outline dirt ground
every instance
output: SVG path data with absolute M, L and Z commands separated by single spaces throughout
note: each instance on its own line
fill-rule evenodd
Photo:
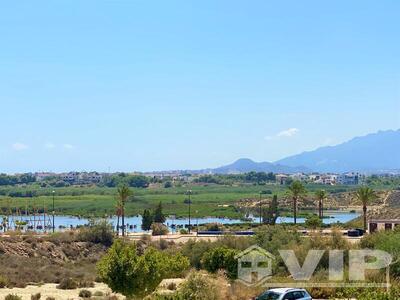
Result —
M 5 288 L 0 288 L 0 299 L 4 299 L 5 296 L 9 294 L 15 294 L 22 297 L 22 300 L 30 300 L 32 295 L 39 293 L 41 294 L 41 299 L 46 300 L 47 297 L 53 297 L 57 300 L 78 299 L 83 299 L 78 296 L 81 289 L 67 290 L 61 290 L 56 288 L 57 284 L 44 284 L 40 286 L 29 285 L 24 288 L 11 288 L 13 289 Z M 119 294 L 113 294 L 110 288 L 106 284 L 102 283 L 96 283 L 93 288 L 84 288 L 87 290 L 91 291 L 92 293 L 100 291 L 106 296 L 117 296 L 113 299 L 125 299 L 125 297 Z M 94 299 L 103 299 L 103 297 L 94 297 Z M 108 299 L 105 296 L 104 299 Z

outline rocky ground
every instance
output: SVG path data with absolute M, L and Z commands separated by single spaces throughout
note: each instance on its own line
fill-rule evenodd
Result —
M 97 262 L 106 250 L 105 246 L 88 242 L 76 241 L 73 236 L 66 234 L 48 237 L 41 237 L 32 235 L 24 236 L 2 236 L 0 239 L 0 276 L 7 282 L 7 286 L 16 287 L 23 287 L 30 283 L 58 283 L 65 278 L 73 278 L 79 282 L 94 282 L 96 274 L 95 266 Z

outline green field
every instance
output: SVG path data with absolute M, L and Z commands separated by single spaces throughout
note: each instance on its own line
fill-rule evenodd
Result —
M 237 211 L 234 205 L 238 200 L 245 198 L 258 198 L 259 192 L 266 189 L 269 193 L 264 197 L 272 197 L 272 194 L 277 194 L 279 198 L 286 194 L 286 186 L 270 185 L 245 185 L 235 186 L 211 185 L 191 185 L 169 188 L 158 186 L 145 189 L 132 189 L 133 193 L 126 206 L 126 215 L 133 215 L 141 214 L 145 208 L 154 208 L 160 201 L 163 205 L 165 214 L 170 215 L 174 214 L 178 217 L 187 216 L 189 206 L 183 202 L 187 198 L 185 194 L 188 189 L 193 190 L 191 208 L 192 214 L 199 217 L 210 216 L 237 218 L 243 217 L 243 213 Z M 10 210 L 14 211 L 18 209 L 24 211 L 27 207 L 30 212 L 35 207 L 41 209 L 45 206 L 48 211 L 52 208 L 52 191 L 55 190 L 55 208 L 56 214 L 83 216 L 98 216 L 111 215 L 115 213 L 116 188 L 99 187 L 84 187 L 74 186 L 63 188 L 42 188 L 36 185 L 32 185 L 24 187 L 1 187 L 0 206 L 3 213 Z M 8 197 L 9 192 L 25 192 L 34 191 L 35 197 Z M 332 193 L 354 189 L 354 187 L 323 187 Z M 308 185 L 307 188 L 311 197 L 314 191 L 322 186 Z

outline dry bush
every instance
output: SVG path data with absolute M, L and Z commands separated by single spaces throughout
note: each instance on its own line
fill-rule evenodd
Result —
M 93 288 L 95 286 L 94 281 L 91 280 L 81 279 L 78 282 L 78 287 L 81 288 Z
M 228 299 L 233 300 L 245 300 L 252 299 L 263 292 L 265 290 L 261 287 L 250 287 L 239 282 L 233 282 L 231 286 L 229 297 Z
M 70 278 L 64 278 L 64 280 L 63 278 L 58 286 L 57 284 L 57 288 L 60 289 L 67 290 L 72 289 L 76 289 L 78 286 L 78 284 L 74 279 Z
M 5 288 L 8 284 L 8 279 L 5 277 L 1 275 L 0 276 L 0 288 Z
M 91 298 L 92 294 L 91 291 L 84 289 L 82 290 L 80 290 L 79 295 L 79 297 L 86 298 Z
M 104 294 L 102 291 L 95 291 L 93 294 L 93 296 L 97 297 L 101 297 L 105 295 Z
M 46 257 L 24 257 L 4 254 L 0 256 L 0 264 L 2 268 L 1 272 L 7 277 L 7 287 L 24 287 L 31 282 L 60 283 L 63 278 L 73 278 L 78 281 L 82 281 L 93 282 L 96 275 L 96 264 L 90 260 L 85 259 L 72 262 L 55 263 Z
M 177 286 L 175 282 L 170 282 L 167 287 L 167 289 L 172 291 L 177 289 Z
M 37 294 L 32 294 L 31 296 L 31 300 L 40 300 L 41 296 L 41 293 L 35 293 Z
M 7 294 L 9 295 L 5 296 L 4 300 L 22 300 L 22 297 L 19 296 L 15 294 Z
M 168 234 L 169 231 L 167 226 L 161 223 L 154 223 L 151 225 L 152 235 L 155 236 L 164 235 Z
M 68 231 L 64 232 L 57 232 L 52 234 L 47 237 L 46 236 L 46 240 L 51 242 L 57 245 L 59 245 L 63 243 L 71 243 L 77 241 L 77 235 L 75 231 Z
M 219 286 L 214 278 L 205 272 L 200 272 L 196 271 L 191 273 L 190 273 L 186 280 L 180 287 L 178 292 L 182 299 L 191 299 L 195 294 L 197 300 L 215 300 L 226 299 L 220 294 L 224 294 L 223 290 L 223 286 Z

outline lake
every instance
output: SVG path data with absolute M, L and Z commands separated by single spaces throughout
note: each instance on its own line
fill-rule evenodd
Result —
M 80 218 L 72 216 L 58 215 L 55 218 L 55 226 L 58 231 L 62 227 L 67 228 L 85 225 L 88 223 L 88 218 Z M 354 219 L 361 215 L 359 213 L 339 212 L 331 212 L 326 214 L 326 218 L 323 219 L 323 223 L 328 224 L 341 223 L 345 223 Z M 47 215 L 45 219 L 43 215 L 40 216 L 36 216 L 34 220 L 32 216 L 22 216 L 18 217 L 14 216 L 9 217 L 10 226 L 14 226 L 16 220 L 20 220 L 25 221 L 32 226 L 36 222 L 36 226 L 45 224 L 51 229 L 51 216 Z M 191 218 L 191 225 L 211 223 L 232 224 L 242 223 L 246 221 L 238 219 L 234 219 L 211 217 L 205 218 Z M 125 223 L 128 227 L 128 231 L 135 232 L 141 232 L 142 216 L 135 216 L 133 217 L 125 217 Z M 168 217 L 165 223 L 170 229 L 172 231 L 174 231 L 174 227 L 183 227 L 189 223 L 188 218 L 181 218 L 177 219 Z M 291 217 L 279 217 L 276 223 L 293 223 L 294 219 Z M 115 227 L 117 223 L 117 217 L 107 218 Z M 249 217 L 255 223 L 259 222 L 259 217 Z M 297 223 L 305 223 L 305 218 L 297 218 Z

